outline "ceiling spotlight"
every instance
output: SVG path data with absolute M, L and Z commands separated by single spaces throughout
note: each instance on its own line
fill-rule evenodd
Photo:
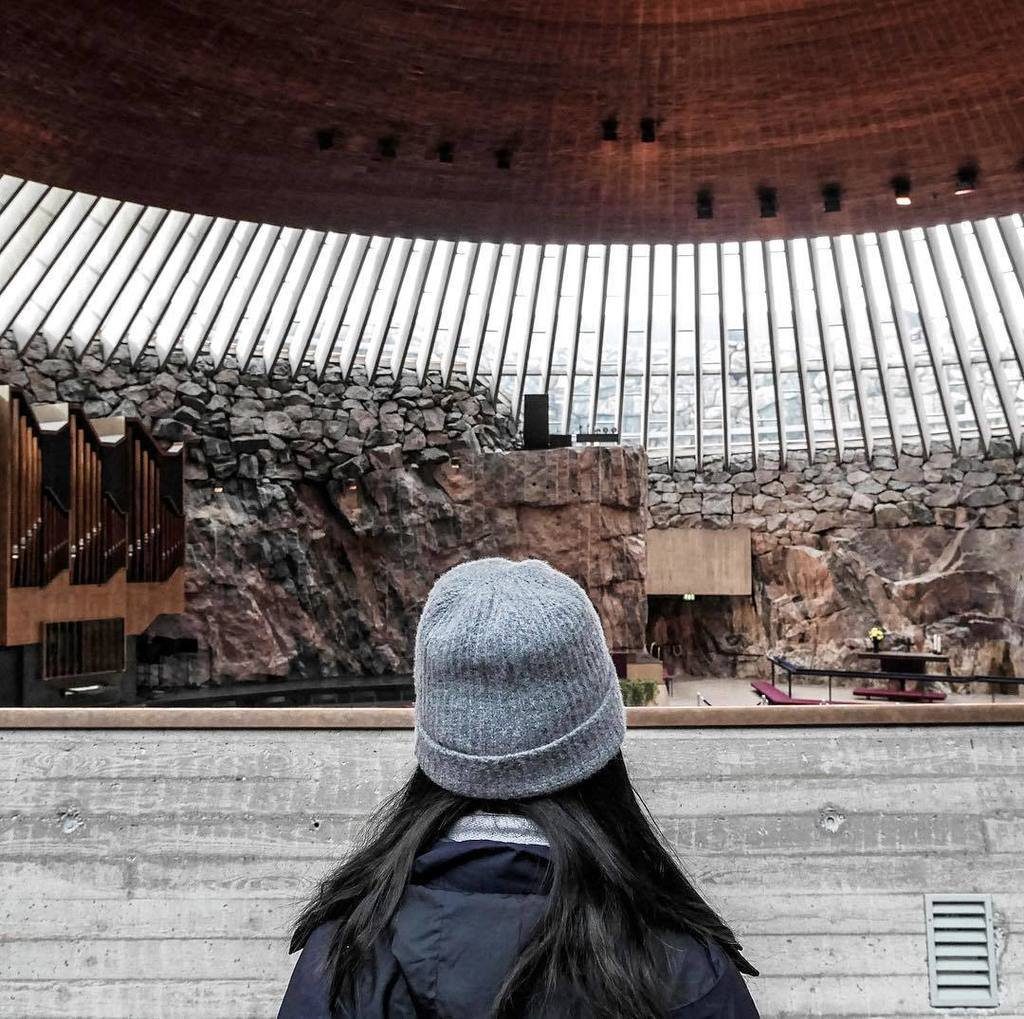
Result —
M 506 148 L 501 148 L 495 152 L 496 164 L 499 169 L 508 170 L 511 168 L 512 160 L 512 153 L 510 149 Z
M 760 214 L 762 218 L 774 218 L 777 214 L 778 208 L 777 193 L 776 189 L 769 187 L 761 187 L 758 192 L 758 197 L 760 208 Z
M 602 141 L 614 142 L 619 140 L 618 129 L 618 120 L 614 117 L 608 117 L 601 122 Z
M 696 210 L 697 218 L 701 220 L 708 220 L 712 219 L 714 215 L 713 202 L 713 195 L 710 188 L 702 188 L 697 192 L 696 199 Z
M 654 118 L 649 117 L 641 118 L 640 125 L 640 133 L 641 141 L 645 143 L 653 143 L 656 139 L 656 123 Z
M 902 206 L 909 206 L 912 204 L 911 193 L 911 183 L 909 178 L 905 176 L 897 176 L 892 179 L 891 184 L 894 192 L 896 204 Z
M 394 136 L 389 135 L 378 139 L 378 151 L 381 157 L 391 159 L 397 157 L 398 141 Z
M 329 129 L 320 129 L 315 132 L 315 137 L 318 148 L 320 151 L 331 149 L 334 144 L 334 132 Z
M 841 211 L 841 203 L 842 193 L 840 185 L 836 183 L 825 184 L 822 190 L 823 209 L 827 213 L 835 213 Z
M 956 175 L 956 186 L 954 194 L 960 196 L 971 194 L 977 189 L 978 170 L 977 166 L 970 164 L 965 164 L 958 168 Z
M 454 160 L 454 144 L 448 140 L 439 144 L 437 150 L 438 160 L 444 163 L 452 163 Z

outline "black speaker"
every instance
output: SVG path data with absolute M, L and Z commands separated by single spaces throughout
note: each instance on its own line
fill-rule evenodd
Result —
M 549 400 L 547 392 L 537 394 L 526 394 L 523 398 L 523 443 L 525 449 L 548 449 L 549 425 Z

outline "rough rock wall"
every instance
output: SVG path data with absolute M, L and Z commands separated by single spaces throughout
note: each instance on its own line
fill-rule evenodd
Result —
M 433 377 L 420 387 L 412 375 L 388 384 L 355 376 L 346 385 L 333 370 L 321 378 L 248 375 L 229 362 L 214 372 L 209 364 L 157 366 L 152 359 L 106 367 L 90 356 L 80 364 L 35 348 L 20 356 L 0 346 L 0 380 L 26 388 L 36 401 L 79 400 L 89 415 L 138 414 L 163 439 L 190 439 L 186 472 L 188 535 L 187 613 L 158 621 L 151 633 L 198 639 L 202 653 L 160 669 L 162 684 L 317 678 L 409 672 L 416 620 L 435 577 L 464 559 L 488 555 L 543 558 L 577 578 L 594 598 L 613 646 L 638 647 L 645 638 L 646 457 L 641 450 L 577 449 L 515 453 L 515 427 L 506 403 L 493 404 L 487 390 L 455 375 L 447 388 Z
M 663 645 L 669 669 L 692 675 L 751 675 L 763 673 L 765 652 L 781 652 L 807 664 L 853 665 L 853 652 L 867 648 L 866 630 L 879 622 L 890 632 L 893 646 L 920 647 L 926 637 L 940 633 L 956 674 L 1024 674 L 1024 458 L 1014 456 L 1008 443 L 995 439 L 988 456 L 939 452 L 929 458 L 876 456 L 872 462 L 766 464 L 756 469 L 710 467 L 698 473 L 691 464 L 670 472 L 666 463 L 652 463 L 650 510 L 653 527 L 747 527 L 752 530 L 754 589 L 753 598 L 651 599 L 648 639 Z
M 437 575 L 460 562 L 484 556 L 540 557 L 577 578 L 595 600 L 611 645 L 635 647 L 643 643 L 645 622 L 644 457 L 633 450 L 571 450 L 461 454 L 457 462 L 413 470 L 371 454 L 374 465 L 351 490 L 345 483 L 290 482 L 241 485 L 231 494 L 207 494 L 193 485 L 190 504 L 189 600 L 186 622 L 190 632 L 215 649 L 216 679 L 265 677 L 315 678 L 354 673 L 409 672 L 418 613 Z

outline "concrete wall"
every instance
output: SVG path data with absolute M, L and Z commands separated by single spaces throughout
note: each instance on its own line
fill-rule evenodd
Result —
M 292 964 L 285 954 L 289 918 L 318 875 L 344 850 L 363 814 L 411 768 L 411 733 L 343 731 L 0 731 L 0 1014 L 20 1017 L 236 1019 L 274 1016 Z M 765 1017 L 904 1017 L 929 1015 L 922 893 L 975 891 L 992 894 L 998 927 L 1001 1015 L 1024 1016 L 1024 744 L 1019 726 L 968 727 L 630 730 L 626 754 L 638 787 L 707 894 L 734 924 L 751 959 L 764 973 L 752 989 Z

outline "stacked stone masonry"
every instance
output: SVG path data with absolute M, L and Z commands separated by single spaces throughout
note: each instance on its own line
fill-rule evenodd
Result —
M 699 473 L 692 461 L 678 460 L 670 473 L 666 461 L 652 462 L 649 478 L 652 527 L 697 526 L 745 527 L 759 535 L 760 544 L 803 542 L 806 535 L 838 534 L 867 527 L 891 528 L 930 525 L 957 528 L 980 527 L 993 528 L 1016 527 L 1024 523 L 1020 505 L 1024 494 L 1024 461 L 1016 457 L 1008 440 L 994 439 L 987 455 L 938 452 L 927 458 L 905 454 L 896 459 L 887 455 L 842 462 L 808 463 L 791 457 L 785 466 L 770 461 L 728 469 L 720 464 L 705 465 Z

